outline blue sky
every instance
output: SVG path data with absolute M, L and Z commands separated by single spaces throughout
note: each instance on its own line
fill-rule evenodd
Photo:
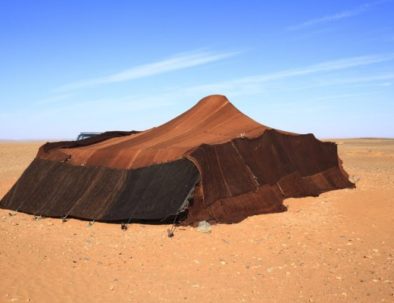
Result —
M 261 123 L 277 128 L 302 133 L 314 132 L 320 138 L 339 137 L 394 137 L 394 1 L 163 1 L 34 1 L 2 0 L 0 6 L 0 139 L 50 139 L 73 138 L 81 131 L 128 130 L 141 130 L 161 124 L 186 110 L 204 96 L 211 94 L 224 94 L 241 110 Z

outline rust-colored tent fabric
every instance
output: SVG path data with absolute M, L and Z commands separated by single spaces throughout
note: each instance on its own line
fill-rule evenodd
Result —
M 223 95 L 213 95 L 203 99 L 189 110 L 164 125 L 141 132 L 108 132 L 96 137 L 80 141 L 48 143 L 40 148 L 36 158 L 1 202 L 1 207 L 38 215 L 57 217 L 72 217 L 103 221 L 166 220 L 178 215 L 182 210 L 185 225 L 201 220 L 212 220 L 229 223 L 238 222 L 251 215 L 284 211 L 283 200 L 290 197 L 315 196 L 330 190 L 354 187 L 343 168 L 337 154 L 336 143 L 318 141 L 312 134 L 302 135 L 276 130 L 258 123 L 240 112 Z

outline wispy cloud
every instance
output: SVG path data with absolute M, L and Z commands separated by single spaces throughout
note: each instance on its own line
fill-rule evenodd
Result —
M 394 73 L 384 73 L 386 74 L 372 75 L 361 77 L 342 78 L 337 79 L 325 80 L 321 81 L 319 86 L 327 86 L 340 85 L 359 84 L 374 83 L 381 84 L 386 83 L 390 83 L 390 80 L 394 80 Z
M 263 84 L 284 79 L 298 77 L 306 76 L 319 73 L 325 73 L 349 69 L 390 61 L 394 60 L 394 54 L 376 54 L 372 55 L 351 57 L 321 62 L 319 63 L 298 68 L 290 69 L 264 74 L 249 76 L 231 80 L 204 85 L 200 85 L 189 89 L 196 91 L 213 92 L 230 91 L 234 92 L 236 91 L 245 92 L 249 91 L 254 92 L 258 91 L 260 92 L 264 89 Z M 392 73 L 379 76 L 366 78 L 361 78 L 349 80 L 354 82 L 358 81 L 360 82 L 382 80 L 388 80 L 392 78 Z
M 195 52 L 178 54 L 160 61 L 137 66 L 115 73 L 101 77 L 87 79 L 64 85 L 58 88 L 57 91 L 70 91 L 87 87 L 127 81 L 138 79 L 169 72 L 194 67 L 225 59 L 239 54 L 239 52 L 234 52 L 216 53 L 205 51 Z
M 39 105 L 45 105 L 57 103 L 61 102 L 69 98 L 74 95 L 71 93 L 58 93 L 60 94 L 52 95 L 50 96 L 40 100 L 35 104 Z
M 145 109 L 147 106 L 152 107 L 158 107 L 169 104 L 170 100 L 188 99 L 215 93 L 227 94 L 233 97 L 238 96 L 256 95 L 265 92 L 278 89 L 295 90 L 301 90 L 316 87 L 343 85 L 349 85 L 371 83 L 388 83 L 394 79 L 394 73 L 390 73 L 346 78 L 341 77 L 317 79 L 315 76 L 314 81 L 309 81 L 305 86 L 298 84 L 296 88 L 288 82 L 284 85 L 279 81 L 291 78 L 299 78 L 306 77 L 310 75 L 319 74 L 326 76 L 332 75 L 333 72 L 357 68 L 390 61 L 394 61 L 394 53 L 392 54 L 377 54 L 336 59 L 309 65 L 303 67 L 293 68 L 262 74 L 253 75 L 206 84 L 202 84 L 185 87 L 178 87 L 168 88 L 157 95 L 152 96 L 148 98 L 146 95 L 131 95 L 120 98 L 102 99 L 89 101 L 86 103 L 108 104 L 113 103 L 122 105 L 121 108 L 128 108 L 132 106 L 134 110 Z M 61 93 L 56 95 L 48 97 L 35 103 L 46 107 L 52 105 L 57 106 L 66 103 L 66 106 L 75 106 L 80 103 L 77 98 L 74 100 L 67 100 L 70 96 L 74 97 L 74 94 L 66 93 Z M 135 106 L 137 102 L 146 104 Z M 278 88 L 277 86 L 276 82 L 280 83 Z
M 335 94 L 317 97 L 312 100 L 313 102 L 320 101 L 328 101 L 347 100 L 355 100 L 353 99 L 371 95 L 375 95 L 375 96 L 381 92 L 376 90 L 374 91 L 365 92 L 357 93 L 351 93 L 339 94 Z
M 268 74 L 246 78 L 243 80 L 248 82 L 252 81 L 263 82 L 282 79 L 291 77 L 307 75 L 322 72 L 329 72 L 359 67 L 394 60 L 394 54 L 380 54 L 376 55 L 372 55 L 351 57 L 328 61 L 323 62 L 301 68 L 291 69 L 286 70 Z
M 293 31 L 302 29 L 321 24 L 333 22 L 357 16 L 363 14 L 369 10 L 373 7 L 380 5 L 387 2 L 391 2 L 393 0 L 379 0 L 381 1 L 368 2 L 348 10 L 341 11 L 333 14 L 308 20 L 296 25 L 290 26 L 286 29 Z
M 323 74 L 322 77 L 316 77 L 303 83 L 297 83 L 294 85 L 290 84 L 285 87 L 281 86 L 280 88 L 292 91 L 307 91 L 311 89 L 316 89 L 327 87 L 345 87 L 351 89 L 357 88 L 376 87 L 381 87 L 390 86 L 394 80 L 394 73 L 383 73 L 381 74 L 369 74 L 366 76 L 360 76 L 356 77 L 348 76 L 339 76 L 336 74 L 330 76 L 330 75 Z

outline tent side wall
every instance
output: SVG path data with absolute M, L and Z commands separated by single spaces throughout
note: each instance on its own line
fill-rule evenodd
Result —
M 321 142 L 312 135 L 287 135 L 274 130 L 268 130 L 255 139 L 237 138 L 227 143 L 214 145 L 202 145 L 191 153 L 189 157 L 199 168 L 202 180 L 202 198 L 196 201 L 189 213 L 188 222 L 204 219 L 212 219 L 220 222 L 231 223 L 240 221 L 248 216 L 257 214 L 284 211 L 283 199 L 291 197 L 316 196 L 323 192 L 336 189 L 354 187 L 343 170 L 338 157 L 336 144 L 329 142 Z
M 12 188 L 0 202 L 0 207 L 36 215 L 52 217 L 72 217 L 90 220 L 105 221 L 164 220 L 176 214 L 190 191 L 195 185 L 199 178 L 199 172 L 189 160 L 183 159 L 160 165 L 154 165 L 144 168 L 129 170 L 112 169 L 103 167 L 93 167 L 75 166 L 65 163 L 39 159 L 35 159 Z

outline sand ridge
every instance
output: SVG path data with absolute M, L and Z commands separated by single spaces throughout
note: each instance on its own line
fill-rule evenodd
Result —
M 66 224 L 57 219 L 32 220 L 32 216 L 21 214 L 10 217 L 7 210 L 0 210 L 0 302 L 394 302 L 394 140 L 338 140 L 340 156 L 353 181 L 357 182 L 357 189 L 328 192 L 316 198 L 289 199 L 285 201 L 289 208 L 285 213 L 254 216 L 234 225 L 215 225 L 211 234 L 203 234 L 190 227 L 177 228 L 174 238 L 167 238 L 166 230 L 169 226 L 132 224 L 125 233 L 118 225 L 97 223 L 91 226 L 86 221 L 70 220 Z M 35 155 L 40 143 L 0 143 L 0 196 L 5 194 Z

